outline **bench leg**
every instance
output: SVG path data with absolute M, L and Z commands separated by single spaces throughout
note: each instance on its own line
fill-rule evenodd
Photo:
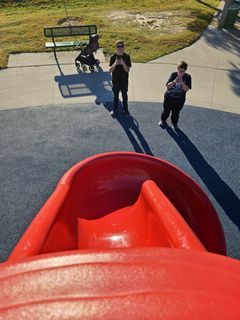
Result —
M 54 49 L 54 56 L 57 61 L 56 48 L 54 47 L 53 51 Z

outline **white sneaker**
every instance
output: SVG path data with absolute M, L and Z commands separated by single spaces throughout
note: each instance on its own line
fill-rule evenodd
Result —
M 116 111 L 112 110 L 110 113 L 111 116 L 114 117 L 115 117 L 116 113 Z
M 166 121 L 159 121 L 158 125 L 163 128 L 167 125 Z

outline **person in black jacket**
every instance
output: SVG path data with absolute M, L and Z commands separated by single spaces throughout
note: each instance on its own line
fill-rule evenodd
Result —
M 177 122 L 178 124 L 179 116 L 180 112 L 184 105 L 187 91 L 191 89 L 192 84 L 191 83 L 191 75 L 186 72 L 188 65 L 185 61 L 179 61 L 177 68 L 177 72 L 173 72 L 169 78 L 166 84 L 167 90 L 164 95 L 163 110 L 161 116 L 161 120 L 159 124 L 163 129 L 167 125 L 166 121 L 171 113 L 171 121 L 175 130 L 178 128 Z
M 111 56 L 109 66 L 109 70 L 112 74 L 112 81 L 113 87 L 112 87 L 114 98 L 113 105 L 113 109 L 110 114 L 114 117 L 118 109 L 119 94 L 121 90 L 122 95 L 122 99 L 124 112 L 126 116 L 130 116 L 128 108 L 128 79 L 129 73 L 131 66 L 131 59 L 129 55 L 124 52 L 124 42 L 120 40 L 116 42 L 116 53 Z

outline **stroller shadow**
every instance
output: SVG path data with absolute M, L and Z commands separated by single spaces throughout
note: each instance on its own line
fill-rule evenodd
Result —
M 142 153 L 154 156 L 147 142 L 139 129 L 139 124 L 137 120 L 133 117 L 132 116 L 128 117 L 126 117 L 122 112 L 118 112 L 115 118 L 122 127 L 129 139 L 135 151 L 135 152 Z M 103 105 L 109 113 L 112 111 L 112 103 L 105 102 Z M 121 111 L 122 107 L 122 106 L 119 102 L 119 108 Z
M 210 166 L 196 147 L 191 141 L 185 134 L 182 130 L 178 129 L 175 131 L 170 127 L 165 127 L 168 133 L 175 141 L 179 146 L 190 163 L 196 172 L 204 183 L 208 189 L 227 215 L 237 226 L 240 231 L 240 214 L 239 216 L 240 200 L 234 192 L 221 178 L 214 169 Z

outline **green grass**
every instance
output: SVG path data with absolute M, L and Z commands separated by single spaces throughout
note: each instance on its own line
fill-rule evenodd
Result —
M 210 21 L 220 1 L 216 0 L 145 0 L 65 0 L 20 0 L 0 0 L 0 31 L 1 35 L 0 50 L 0 69 L 7 66 L 8 57 L 10 53 L 36 52 L 41 52 L 46 51 L 45 46 L 46 39 L 44 38 L 43 31 L 44 26 L 58 25 L 60 20 L 67 16 L 80 19 L 82 24 L 87 24 L 89 23 L 97 25 L 99 34 L 103 34 L 100 44 L 106 54 L 111 54 L 114 50 L 114 42 L 119 38 L 124 40 L 126 44 L 126 51 L 131 54 L 133 62 L 144 62 L 177 50 L 186 46 L 194 42 L 201 34 Z M 171 25 L 167 31 L 162 29 L 154 30 L 149 29 L 136 24 L 131 21 L 125 22 L 122 20 L 114 22 L 108 15 L 117 10 L 126 11 L 130 13 L 161 12 L 172 12 L 174 15 Z M 172 30 L 172 25 L 181 29 L 180 31 Z

